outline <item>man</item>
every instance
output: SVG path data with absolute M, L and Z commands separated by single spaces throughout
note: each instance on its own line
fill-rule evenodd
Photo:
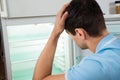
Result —
M 48 41 L 39 58 L 37 62 L 33 78 L 33 80 L 120 80 L 120 55 L 120 39 L 119 39 L 112 35 L 108 33 L 108 32 L 106 29 L 105 20 L 104 22 L 103 14 L 99 6 L 95 0 L 72 0 L 69 4 L 65 5 L 64 6 L 57 15 L 56 18 L 55 26 Z M 62 33 L 65 28 L 66 31 L 78 45 L 79 47 L 83 49 L 87 49 L 91 50 L 94 54 L 90 56 L 84 58 L 79 64 L 72 67 L 64 74 L 58 75 L 51 75 L 53 59 L 54 57 L 57 44 L 60 34 Z

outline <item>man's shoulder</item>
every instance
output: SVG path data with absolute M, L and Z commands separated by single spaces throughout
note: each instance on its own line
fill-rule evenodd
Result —
M 101 56 L 106 57 L 110 55 L 116 56 L 115 55 L 119 56 L 118 55 L 120 56 L 120 52 L 119 54 L 120 50 L 120 38 L 115 37 L 115 40 L 111 42 L 107 42 L 104 44 L 107 44 L 106 46 L 102 46 L 101 48 L 97 50 L 95 54 L 98 54 L 94 56 Z M 106 43 L 110 43 L 108 44 Z M 113 58 L 114 58 L 115 57 L 113 57 Z

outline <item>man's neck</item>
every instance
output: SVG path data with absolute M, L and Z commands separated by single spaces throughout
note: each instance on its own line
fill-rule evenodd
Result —
M 89 39 L 88 44 L 89 51 L 90 49 L 94 54 L 96 52 L 96 48 L 98 44 L 103 38 L 109 34 L 107 31 L 104 31 L 102 35 L 103 36 L 101 36 L 94 38 L 93 37 Z

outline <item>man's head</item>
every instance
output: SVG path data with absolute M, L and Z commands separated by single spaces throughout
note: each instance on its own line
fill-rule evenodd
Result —
M 102 32 L 102 31 L 106 29 L 104 20 L 102 11 L 101 10 L 99 6 L 95 0 L 72 0 L 68 7 L 67 7 L 65 11 L 68 11 L 68 15 L 69 14 L 65 22 L 65 29 L 73 35 L 75 35 L 76 34 L 75 29 L 77 28 L 81 28 L 85 30 L 88 34 L 88 35 L 92 37 L 96 37 L 101 36 Z
M 94 50 L 98 42 L 103 36 L 104 35 L 107 33 L 106 27 L 103 15 L 103 13 L 99 6 L 95 0 L 72 0 L 68 6 L 65 11 L 69 12 L 68 13 L 68 15 L 65 22 L 65 29 L 69 34 L 70 32 L 70 34 L 77 44 L 83 49 L 91 48 L 90 46 L 95 44 Z M 96 44 L 95 42 L 96 40 Z M 94 44 L 91 44 L 92 43 Z

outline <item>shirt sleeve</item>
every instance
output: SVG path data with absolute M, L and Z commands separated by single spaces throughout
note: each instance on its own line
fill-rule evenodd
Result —
M 65 75 L 66 79 L 67 80 L 104 80 L 103 77 L 104 73 L 103 75 L 103 68 L 100 62 L 95 60 L 89 59 L 84 59 L 82 62 L 77 65 L 76 65 L 72 67 L 67 71 Z

